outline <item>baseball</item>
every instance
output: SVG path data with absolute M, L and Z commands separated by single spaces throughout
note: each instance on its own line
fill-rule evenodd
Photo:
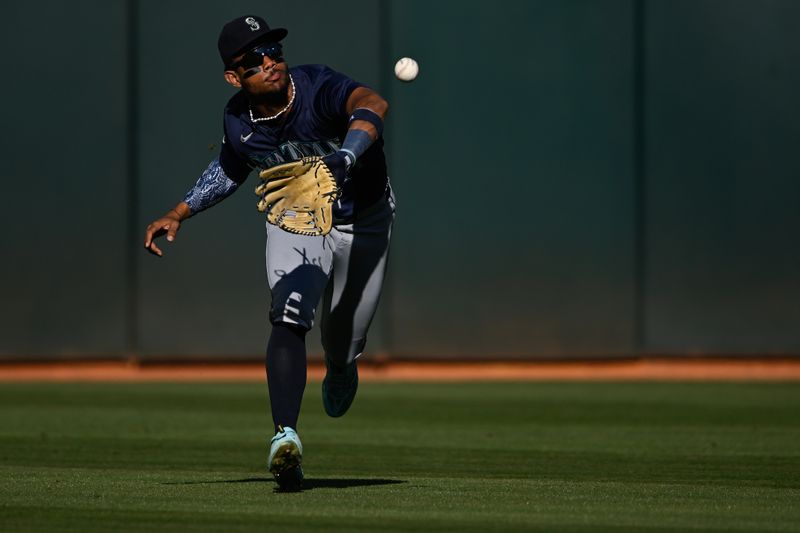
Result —
M 411 82 L 416 78 L 419 72 L 419 67 L 416 61 L 409 57 L 403 57 L 396 62 L 394 69 L 396 77 L 400 80 L 406 82 Z

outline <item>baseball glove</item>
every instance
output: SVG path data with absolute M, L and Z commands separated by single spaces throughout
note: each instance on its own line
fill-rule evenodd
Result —
M 264 182 L 255 189 L 256 194 L 262 197 L 257 206 L 260 212 L 267 211 L 267 221 L 291 233 L 316 236 L 329 234 L 332 226 L 332 204 L 339 196 L 340 192 L 330 168 L 318 157 L 305 157 L 298 161 L 282 164 L 262 171 L 259 176 Z

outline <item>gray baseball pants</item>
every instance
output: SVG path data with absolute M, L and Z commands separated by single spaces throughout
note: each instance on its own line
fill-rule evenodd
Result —
M 322 342 L 326 357 L 339 365 L 351 362 L 361 354 L 366 343 L 368 329 L 377 307 L 386 269 L 395 209 L 394 198 L 389 188 L 386 197 L 360 212 L 350 224 L 335 224 L 327 236 L 306 236 L 289 233 L 267 222 L 266 264 L 268 281 L 272 298 L 270 313 L 271 324 L 284 323 L 294 325 L 307 331 L 312 328 L 318 303 L 322 302 L 321 326 Z

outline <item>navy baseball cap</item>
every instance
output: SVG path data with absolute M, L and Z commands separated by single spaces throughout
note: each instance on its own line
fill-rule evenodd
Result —
M 265 20 L 259 16 L 251 15 L 244 15 L 233 20 L 224 25 L 218 39 L 218 49 L 222 60 L 227 68 L 233 58 L 256 45 L 262 42 L 279 42 L 288 35 L 288 30 L 281 28 L 270 29 Z

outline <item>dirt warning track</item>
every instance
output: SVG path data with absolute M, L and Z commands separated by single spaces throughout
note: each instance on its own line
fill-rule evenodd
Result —
M 394 361 L 377 363 L 366 361 L 359 364 L 359 378 L 366 381 L 543 381 L 564 380 L 587 381 L 625 381 L 629 380 L 680 381 L 702 380 L 725 381 L 800 381 L 800 358 L 775 359 L 667 358 L 649 358 L 625 360 L 492 362 L 422 362 Z M 186 363 L 174 364 L 115 361 L 83 361 L 79 362 L 30 363 L 0 362 L 0 381 L 201 381 L 261 381 L 265 379 L 265 371 L 262 363 Z M 310 361 L 308 371 L 309 381 L 320 381 L 325 374 L 324 364 Z

